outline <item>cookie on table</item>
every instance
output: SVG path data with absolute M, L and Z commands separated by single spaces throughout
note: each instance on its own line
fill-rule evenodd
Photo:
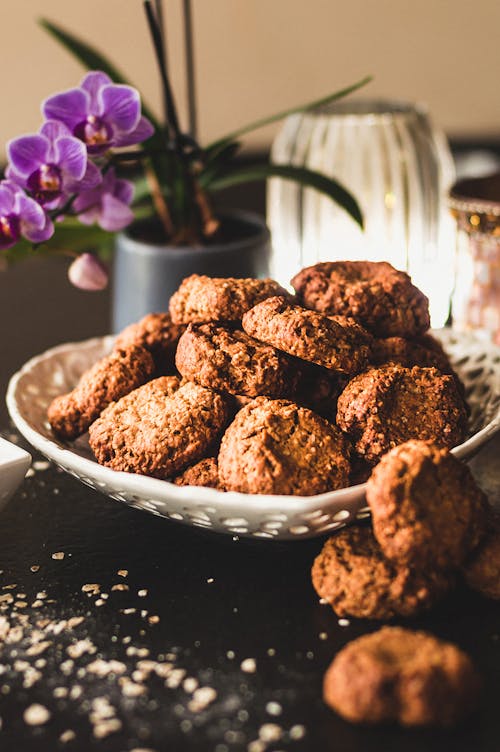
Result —
M 299 301 L 307 307 L 325 314 L 334 314 L 354 317 L 367 329 L 379 337 L 399 336 L 404 337 L 414 337 L 424 333 L 430 326 L 428 299 L 418 288 L 413 285 L 409 276 L 386 262 L 353 261 L 322 262 L 302 270 L 291 281 Z
M 255 306 L 243 316 L 242 327 L 248 334 L 289 354 L 340 373 L 351 374 L 359 372 L 368 364 L 372 337 L 354 320 L 340 316 L 326 316 L 290 303 L 284 297 L 270 297 Z
M 375 368 L 371 368 L 351 380 L 337 401 L 337 425 L 349 435 L 357 453 L 372 465 L 377 463 L 382 455 L 394 447 L 410 439 L 432 440 L 441 447 L 451 448 L 461 443 L 465 439 L 467 428 L 467 412 L 453 376 L 441 373 L 433 368 L 423 368 L 416 366 L 410 369 L 395 363 Z
M 488 509 L 486 496 L 477 485 L 467 465 L 459 461 L 446 449 L 442 449 L 430 442 L 411 440 L 396 447 L 384 455 L 373 471 L 367 483 L 366 497 L 371 510 L 374 533 L 385 556 L 396 562 L 410 566 L 451 568 L 460 566 L 469 553 L 477 546 L 485 531 Z
M 198 325 L 190 325 L 179 340 L 175 361 L 178 370 L 185 378 L 206 387 L 228 392 L 234 395 L 253 397 L 261 395 L 272 397 L 289 396 L 293 391 L 297 376 L 296 368 L 288 356 L 271 346 L 253 338 L 238 329 L 232 331 L 214 323 Z
M 375 632 L 358 638 L 347 644 L 337 655 L 325 674 L 323 686 L 324 702 L 348 721 L 361 724 L 398 723 L 404 726 L 430 726 L 449 727 L 461 723 L 477 708 L 481 683 L 480 678 L 470 658 L 455 645 L 438 639 L 425 632 L 386 626 Z
M 117 400 L 146 382 L 153 376 L 155 368 L 151 354 L 143 348 L 135 345 L 115 349 L 111 354 L 100 360 L 82 375 L 77 385 L 70 393 L 56 397 L 48 408 L 48 419 L 54 434 L 66 440 L 73 440 L 87 431 L 90 425 L 111 402 Z
M 490 514 L 488 530 L 478 547 L 464 564 L 463 569 L 466 581 L 469 587 L 488 598 L 500 601 L 500 514 Z
M 182 486 L 188 485 L 193 486 L 209 487 L 221 490 L 223 489 L 219 481 L 217 459 L 212 457 L 210 458 L 205 458 L 194 464 L 189 467 L 173 479 L 174 484 Z
M 155 363 L 157 375 L 175 373 L 175 353 L 178 341 L 185 327 L 173 323 L 168 313 L 150 313 L 137 322 L 126 327 L 116 338 L 114 348 L 118 349 L 132 345 L 139 345 L 150 352 Z
M 318 595 L 328 601 L 338 616 L 350 616 L 361 618 L 388 620 L 398 616 L 409 617 L 427 609 L 443 596 L 453 585 L 453 578 L 448 574 L 437 570 L 415 571 L 409 567 L 397 565 L 385 558 L 370 528 L 357 526 L 347 528 L 335 534 L 326 541 L 320 554 L 316 557 L 312 569 L 312 583 Z
M 179 384 L 177 377 L 160 377 L 132 392 L 120 400 L 110 405 L 89 428 L 89 442 L 98 462 L 115 470 L 151 476 L 164 479 L 175 475 L 205 456 L 224 428 L 228 413 L 226 401 L 221 395 L 192 383 Z
M 169 309 L 173 322 L 177 324 L 241 321 L 244 313 L 259 302 L 270 296 L 289 295 L 278 283 L 271 279 L 235 278 L 216 278 L 194 274 L 185 278 L 170 300 Z
M 239 411 L 222 438 L 218 459 L 220 480 L 225 489 L 256 494 L 313 495 L 347 486 L 349 473 L 349 451 L 346 439 L 336 427 L 311 411 L 287 400 L 271 400 L 265 397 L 258 397 Z

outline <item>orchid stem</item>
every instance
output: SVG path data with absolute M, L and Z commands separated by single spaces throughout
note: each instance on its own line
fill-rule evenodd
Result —
M 169 209 L 167 204 L 161 191 L 160 185 L 154 172 L 151 167 L 145 167 L 145 175 L 154 205 L 168 238 L 172 237 L 174 233 L 174 228 Z

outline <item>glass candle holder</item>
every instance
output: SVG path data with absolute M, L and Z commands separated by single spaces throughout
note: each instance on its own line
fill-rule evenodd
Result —
M 456 241 L 457 245 L 456 266 L 456 282 L 452 300 L 453 327 L 461 331 L 473 329 L 500 345 L 500 172 L 493 175 L 481 178 L 473 178 L 460 181 L 454 185 L 450 193 L 449 203 L 451 212 L 456 221 Z
M 271 159 L 274 163 L 302 166 L 318 170 L 339 180 L 356 197 L 364 215 L 365 230 L 361 230 L 345 211 L 317 191 L 274 177 L 268 181 L 267 218 L 272 234 L 273 250 L 271 274 L 284 285 L 302 267 L 329 260 L 385 260 L 410 274 L 413 282 L 429 296 L 432 326 L 443 326 L 448 319 L 454 279 L 454 226 L 447 207 L 447 195 L 455 176 L 453 161 L 444 135 L 433 127 L 425 108 L 410 103 L 374 100 L 354 100 L 334 104 L 305 113 L 292 115 L 286 119 L 272 146 Z

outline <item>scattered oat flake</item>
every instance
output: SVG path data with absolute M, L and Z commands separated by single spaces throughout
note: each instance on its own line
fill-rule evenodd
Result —
M 112 718 L 97 722 L 94 726 L 93 731 L 94 738 L 101 739 L 105 738 L 111 734 L 120 731 L 122 727 L 122 724 L 120 720 L 116 718 Z
M 321 640 L 325 640 L 329 637 L 328 636 L 326 632 L 323 632 L 319 633 L 319 639 Z
M 53 552 L 51 558 L 54 560 L 63 560 L 65 556 L 65 553 L 61 551 L 57 552 Z
M 16 588 L 17 587 L 17 583 L 13 583 L 9 584 L 2 586 L 2 590 L 11 590 Z
M 328 605 L 328 600 L 324 598 L 320 598 L 319 601 L 320 604 L 323 605 Z
M 151 624 L 156 624 L 160 622 L 160 617 L 157 615 L 152 615 L 148 618 L 148 622 Z
M 100 585 L 96 583 L 88 583 L 83 585 L 81 589 L 82 591 L 83 592 L 88 593 L 92 595 L 97 595 L 100 591 Z
M 351 625 L 349 620 L 344 618 L 339 618 L 338 621 L 339 626 L 344 627 Z
M 187 677 L 183 682 L 182 686 L 184 691 L 189 694 L 193 693 L 198 687 L 198 681 L 196 678 L 192 677 Z
M 30 571 L 34 573 L 38 572 L 40 570 L 40 566 L 38 565 L 33 565 L 30 567 Z
M 53 691 L 53 696 L 58 699 L 67 697 L 68 695 L 68 689 L 65 687 L 61 686 L 59 687 L 55 687 Z
M 96 607 L 100 607 L 104 605 L 107 602 L 101 598 L 100 598 L 95 601 L 95 605 Z
M 59 737 L 59 741 L 64 744 L 74 740 L 76 737 L 74 730 L 68 729 L 61 733 Z
M 113 591 L 126 591 L 130 590 L 128 585 L 123 583 L 119 583 L 112 586 L 111 589 Z
M 117 574 L 122 577 L 127 577 L 128 575 L 128 570 L 124 569 L 121 569 L 117 571 Z
M 92 642 L 89 638 L 84 638 L 86 639 L 80 640 L 73 644 L 68 646 L 66 649 L 67 654 L 73 659 L 79 658 L 86 653 L 91 654 L 96 653 L 96 648 Z
M 207 584 L 208 583 L 210 584 L 214 582 L 214 578 L 208 578 L 207 580 Z
M 265 742 L 272 742 L 280 740 L 282 736 L 283 732 L 282 728 L 279 725 L 271 723 L 266 723 L 261 726 L 258 731 L 259 739 Z
M 203 710 L 218 697 L 215 689 L 207 686 L 208 687 L 200 687 L 195 690 L 193 694 L 192 699 L 188 704 L 188 709 L 192 712 L 199 712 Z
M 226 653 L 226 655 L 229 660 L 233 660 L 235 657 L 235 652 L 231 650 L 228 650 Z
M 282 707 L 279 703 L 274 701 L 271 701 L 266 704 L 266 712 L 270 715 L 274 716 L 278 716 L 281 715 L 282 711 Z
M 75 627 L 80 625 L 84 621 L 84 617 L 82 616 L 76 616 L 68 619 L 67 624 L 68 628 L 71 629 L 75 628 Z
M 35 475 L 35 471 L 30 467 L 27 471 L 25 475 L 26 478 L 30 478 L 34 476 Z
M 105 677 L 111 673 L 116 674 L 123 674 L 126 670 L 125 664 L 116 660 L 107 661 L 99 658 L 85 666 L 87 671 L 101 677 Z
M 31 604 L 32 609 L 33 608 L 39 608 L 43 606 L 43 601 L 38 599 Z
M 51 641 L 40 641 L 42 642 L 37 642 L 29 647 L 26 651 L 26 654 L 30 656 L 36 656 L 41 654 L 52 644 Z
M 135 608 L 126 608 L 124 609 L 120 609 L 121 613 L 128 615 L 136 613 L 137 609 Z
M 256 663 L 255 659 L 251 658 L 246 658 L 248 659 L 245 659 L 241 662 L 240 667 L 243 672 L 250 673 L 255 673 L 256 669 Z
M 42 725 L 48 722 L 51 716 L 49 710 L 45 706 L 35 703 L 25 709 L 23 716 L 25 723 L 33 726 Z
M 138 592 L 138 596 L 141 597 L 146 597 L 148 593 L 148 590 L 146 589 L 140 589 Z
M 302 725 L 295 725 L 290 728 L 289 735 L 291 739 L 295 741 L 303 738 L 306 733 L 306 728 Z

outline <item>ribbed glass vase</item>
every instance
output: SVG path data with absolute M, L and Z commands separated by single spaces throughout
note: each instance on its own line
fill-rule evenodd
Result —
M 422 107 L 404 102 L 372 100 L 353 100 L 328 106 L 308 113 L 292 115 L 286 119 L 272 146 L 271 159 L 275 163 L 298 165 L 322 171 L 343 183 L 358 200 L 364 215 L 365 227 L 363 232 L 348 215 L 327 197 L 311 189 L 277 178 L 268 181 L 267 218 L 272 233 L 273 251 L 271 265 L 271 274 L 285 285 L 301 267 L 328 260 L 387 260 L 399 269 L 408 271 L 414 281 L 430 298 L 432 326 L 443 326 L 448 317 L 454 281 L 454 226 L 447 207 L 447 194 L 455 175 L 453 161 L 444 135 L 432 126 L 427 113 Z

